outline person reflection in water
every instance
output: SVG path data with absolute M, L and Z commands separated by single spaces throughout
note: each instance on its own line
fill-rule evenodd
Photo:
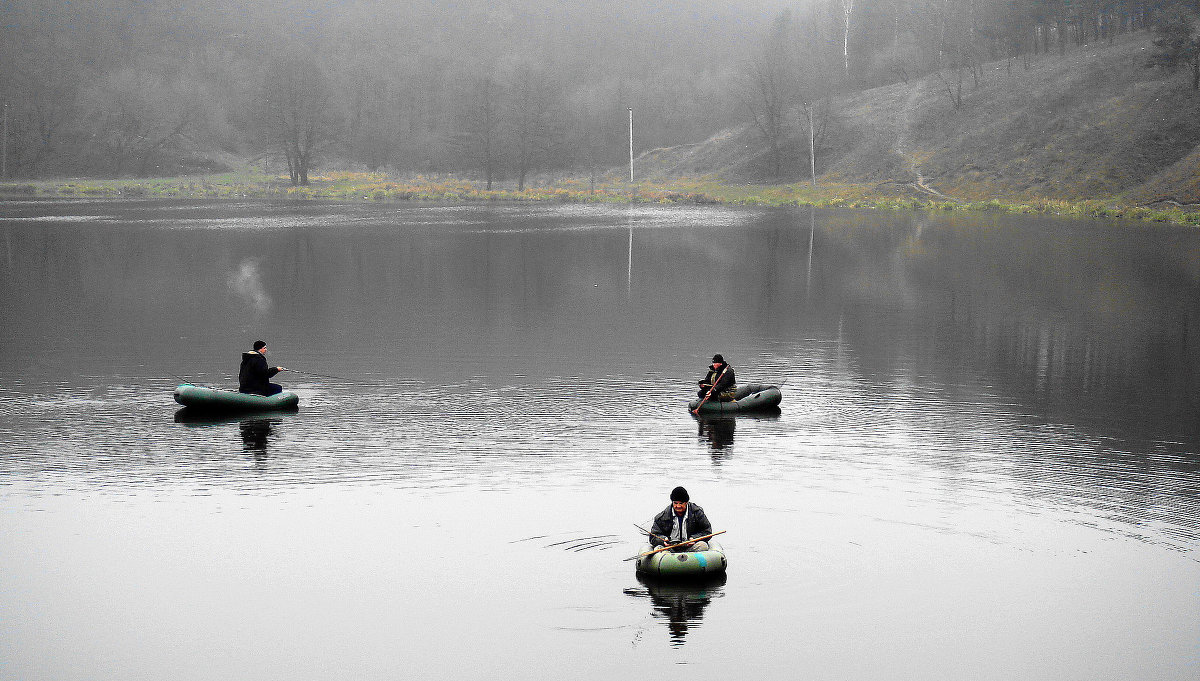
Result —
M 687 542 L 671 551 L 704 551 L 709 549 L 708 543 L 702 540 L 693 542 L 687 541 L 694 537 L 700 537 L 712 534 L 712 526 L 703 509 L 698 505 L 690 502 L 689 494 L 685 488 L 677 486 L 670 493 L 670 505 L 655 517 L 649 539 L 652 546 L 665 546 L 668 539 L 671 545 Z
M 662 583 L 651 580 L 643 581 L 654 608 L 661 617 L 665 618 L 670 635 L 671 645 L 677 647 L 683 645 L 689 630 L 700 626 L 705 610 L 710 604 L 714 596 L 718 596 L 725 582 L 725 576 L 721 575 L 702 585 Z
M 714 454 L 723 452 L 733 445 L 736 426 L 736 420 L 732 418 L 700 418 L 698 422 L 699 436 L 707 441 Z
M 279 422 L 266 419 L 251 419 L 241 422 L 239 426 L 245 452 L 253 453 L 258 460 L 265 460 L 269 441 L 273 433 L 273 424 Z
M 239 375 L 239 392 L 267 396 L 278 394 L 283 391 L 283 387 L 268 380 L 280 372 L 287 370 L 282 366 L 268 367 L 265 357 L 267 350 L 266 343 L 260 339 L 253 342 L 253 350 L 242 354 Z
M 711 392 L 710 400 L 723 401 L 730 401 L 734 399 L 736 388 L 736 381 L 734 369 L 723 358 L 721 354 L 715 354 L 712 359 L 707 375 L 699 383 L 698 397 L 704 399 Z

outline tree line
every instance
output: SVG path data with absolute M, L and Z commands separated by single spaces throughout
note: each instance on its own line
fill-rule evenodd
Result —
M 465 0 L 447 8 L 435 3 L 358 0 L 337 3 L 133 0 L 17 0 L 0 5 L 0 88 L 5 120 L 4 174 L 9 178 L 72 175 L 158 175 L 211 170 L 246 160 L 285 170 L 293 183 L 306 184 L 314 165 L 467 175 L 489 184 L 504 180 L 522 187 L 543 172 L 601 173 L 625 162 L 628 108 L 634 108 L 637 151 L 702 140 L 722 128 L 749 123 L 779 142 L 801 110 L 815 150 L 831 94 L 940 73 L 960 89 L 985 61 L 1006 58 L 1019 62 L 1154 26 L 1164 16 L 1190 17 L 1200 10 L 1200 0 L 1177 5 L 1146 0 L 866 0 L 734 0 L 715 8 L 697 3 L 638 5 L 610 0 L 574 5 Z M 1176 24 L 1177 63 L 1188 63 L 1195 25 Z M 781 175 L 783 147 L 772 150 L 768 174 Z

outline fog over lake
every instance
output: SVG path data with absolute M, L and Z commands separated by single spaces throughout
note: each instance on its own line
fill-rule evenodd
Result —
M 313 202 L 13 200 L 0 205 L 0 678 L 29 679 L 601 678 L 667 673 L 850 679 L 1194 679 L 1200 666 L 1200 309 L 1200 237 L 1188 229 L 996 215 L 710 207 L 342 204 Z M 636 528 L 665 507 L 673 486 L 684 485 L 724 535 L 728 578 L 696 587 L 640 581 L 627 560 L 645 547 Z M 268 361 L 294 369 L 275 378 L 302 398 L 299 412 L 201 419 L 182 414 L 170 395 L 179 382 L 234 387 L 239 357 L 258 337 L 268 342 Z M 685 408 L 714 351 L 734 365 L 739 381 L 782 384 L 780 414 L 696 419 Z

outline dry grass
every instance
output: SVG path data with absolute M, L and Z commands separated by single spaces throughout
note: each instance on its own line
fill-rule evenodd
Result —
M 564 179 L 552 184 L 517 191 L 513 189 L 483 189 L 479 184 L 459 178 L 412 177 L 398 178 L 379 173 L 342 173 L 312 176 L 310 187 L 292 187 L 281 177 L 238 173 L 204 178 L 162 178 L 151 180 L 68 181 L 0 185 L 0 194 L 125 198 L 235 199 L 256 198 L 361 202 L 433 202 L 437 203 L 510 202 L 704 204 L 764 206 L 812 206 L 824 208 L 869 208 L 889 210 L 960 210 L 1147 220 L 1200 226 L 1200 212 L 1190 212 L 1177 207 L 1145 208 L 1113 201 L 1044 199 L 1022 202 L 996 200 L 948 201 L 932 199 L 901 185 L 827 184 L 813 187 L 806 183 L 770 185 L 733 184 L 711 177 L 629 183 L 610 177 L 594 186 L 584 179 Z

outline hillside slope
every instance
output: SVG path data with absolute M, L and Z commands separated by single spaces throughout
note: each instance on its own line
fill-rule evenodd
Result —
M 919 193 L 941 193 L 959 200 L 1003 199 L 1007 200 L 1115 198 L 1142 204 L 1169 199 L 1181 203 L 1200 203 L 1200 92 L 1192 90 L 1186 73 L 1169 74 L 1142 67 L 1151 48 L 1149 33 L 1140 33 L 1109 43 L 1074 48 L 1063 55 L 1042 56 L 1026 70 L 1020 61 L 988 63 L 978 87 L 966 81 L 962 106 L 955 109 L 943 81 L 936 74 L 921 80 L 888 86 L 836 98 L 828 131 L 818 152 L 818 173 L 827 182 L 905 186 Z M 724 131 L 703 143 L 646 152 L 638 163 L 645 173 L 660 178 L 710 174 L 731 182 L 796 181 L 804 179 L 805 154 L 799 138 L 790 142 L 796 159 L 784 178 L 763 177 L 767 149 L 753 129 L 748 127 Z

